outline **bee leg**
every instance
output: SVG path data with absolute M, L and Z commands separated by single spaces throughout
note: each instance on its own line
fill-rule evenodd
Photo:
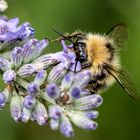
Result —
M 87 67 L 91 66 L 92 63 L 88 61 L 86 61 L 81 64 L 82 69 Z

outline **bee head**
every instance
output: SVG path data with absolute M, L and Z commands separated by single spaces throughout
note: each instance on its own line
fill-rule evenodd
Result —
M 53 28 L 52 28 L 54 32 L 55 32 L 61 36 L 61 38 L 55 40 L 55 41 L 59 41 L 63 39 L 63 40 L 67 40 L 71 42 L 73 44 L 73 48 L 76 55 L 76 61 L 79 61 L 81 63 L 85 62 L 87 58 L 86 50 L 86 46 L 85 43 L 82 42 L 82 41 L 85 36 L 82 32 L 76 32 L 76 33 L 74 32 L 73 34 L 69 35 L 66 36 L 57 31 Z

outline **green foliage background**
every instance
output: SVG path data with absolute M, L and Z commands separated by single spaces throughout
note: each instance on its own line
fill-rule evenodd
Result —
M 128 46 L 128 48 L 121 52 L 121 56 L 122 64 L 126 66 L 132 74 L 139 88 L 140 82 L 140 0 L 8 0 L 9 8 L 4 14 L 11 18 L 15 17 L 19 17 L 22 22 L 29 21 L 36 30 L 36 37 L 40 39 L 45 37 L 49 37 L 54 38 L 58 36 L 52 31 L 50 27 L 52 26 L 63 33 L 66 32 L 72 32 L 77 29 L 88 32 L 99 32 L 104 33 L 108 31 L 113 25 L 119 22 L 125 22 L 129 26 L 130 32 L 130 40 Z M 116 84 L 109 90 L 103 94 L 104 101 L 103 105 L 99 109 L 100 115 L 97 120 L 99 124 L 99 128 L 95 131 L 84 131 L 78 128 L 75 128 L 75 136 L 72 140 L 140 140 L 140 101 L 135 102 L 129 98 L 119 86 Z M 2 111 L 0 111 L 0 140 L 62 140 L 66 139 L 57 131 L 51 131 L 48 126 L 40 127 L 34 123 L 30 122 L 26 124 L 16 124 L 10 116 L 9 109 L 9 105 Z M 48 48 L 48 52 L 55 51 L 61 49 L 59 44 L 54 44 Z

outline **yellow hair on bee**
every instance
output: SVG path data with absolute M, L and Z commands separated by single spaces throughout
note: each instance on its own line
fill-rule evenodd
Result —
M 111 41 L 109 40 L 104 36 L 103 36 L 96 34 L 97 35 L 91 34 L 90 33 L 87 35 L 87 39 L 85 43 L 86 43 L 88 55 L 88 60 L 92 61 L 93 63 L 94 61 L 94 65 L 102 65 L 104 61 L 107 61 L 109 59 L 110 55 L 108 52 L 108 49 L 104 46 L 109 42 Z
M 120 68 L 119 58 L 116 47 L 113 41 L 113 40 L 108 37 L 103 35 L 97 34 L 88 33 L 86 36 L 86 39 L 83 41 L 86 45 L 87 59 L 91 64 L 90 70 L 93 75 L 93 77 L 97 75 L 102 75 L 100 74 L 105 73 L 107 76 L 102 80 L 98 80 L 98 83 L 102 85 L 106 86 L 106 88 L 100 88 L 98 89 L 98 93 L 102 92 L 102 91 L 107 89 L 107 87 L 110 87 L 115 81 L 114 77 L 112 75 L 108 74 L 108 72 L 104 70 L 104 64 L 108 64 L 115 67 Z
M 86 45 L 86 50 L 88 57 L 87 59 L 92 63 L 92 68 L 91 66 L 92 72 L 93 70 L 95 75 L 96 71 L 98 73 L 100 68 L 100 66 L 101 68 L 104 63 L 113 63 L 115 67 L 116 65 L 117 67 L 121 64 L 119 64 L 119 60 L 118 58 L 119 58 L 116 52 L 115 53 L 113 57 L 111 62 L 109 62 L 109 58 L 110 59 L 112 54 L 111 53 L 106 46 L 107 44 L 111 44 L 114 49 L 115 49 L 115 46 L 112 40 L 106 36 L 98 34 L 93 34 L 89 33 L 88 35 L 87 33 L 86 40 L 84 40 L 84 42 Z

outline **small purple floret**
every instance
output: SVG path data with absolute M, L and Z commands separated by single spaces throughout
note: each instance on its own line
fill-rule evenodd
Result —
M 37 79 L 41 79 L 45 77 L 44 76 L 45 70 L 42 70 L 38 72 L 36 76 Z
M 49 109 L 49 114 L 50 118 L 55 119 L 55 120 L 59 119 L 61 115 L 61 111 L 59 107 L 57 106 L 51 106 Z
M 38 88 L 39 88 L 37 84 L 33 83 L 32 83 L 28 86 L 27 90 L 29 94 L 33 97 L 35 97 L 36 96 L 38 92 Z
M 51 83 L 53 84 L 49 84 L 46 89 L 46 91 L 49 97 L 53 98 L 57 98 L 59 95 L 59 89 L 55 83 Z
M 72 97 L 77 98 L 81 97 L 80 96 L 80 89 L 78 87 L 74 87 L 71 92 Z
M 32 109 L 33 108 L 35 104 L 35 99 L 31 96 L 29 95 L 24 98 L 23 106 L 28 109 Z
M 9 70 L 5 72 L 4 71 L 3 78 L 4 82 L 9 84 L 13 82 L 14 80 L 15 82 L 16 76 L 16 75 L 14 71 L 13 70 Z
M 61 133 L 65 135 L 66 137 L 70 137 L 74 136 L 74 134 L 71 124 L 66 122 L 62 122 L 60 125 L 60 129 Z

